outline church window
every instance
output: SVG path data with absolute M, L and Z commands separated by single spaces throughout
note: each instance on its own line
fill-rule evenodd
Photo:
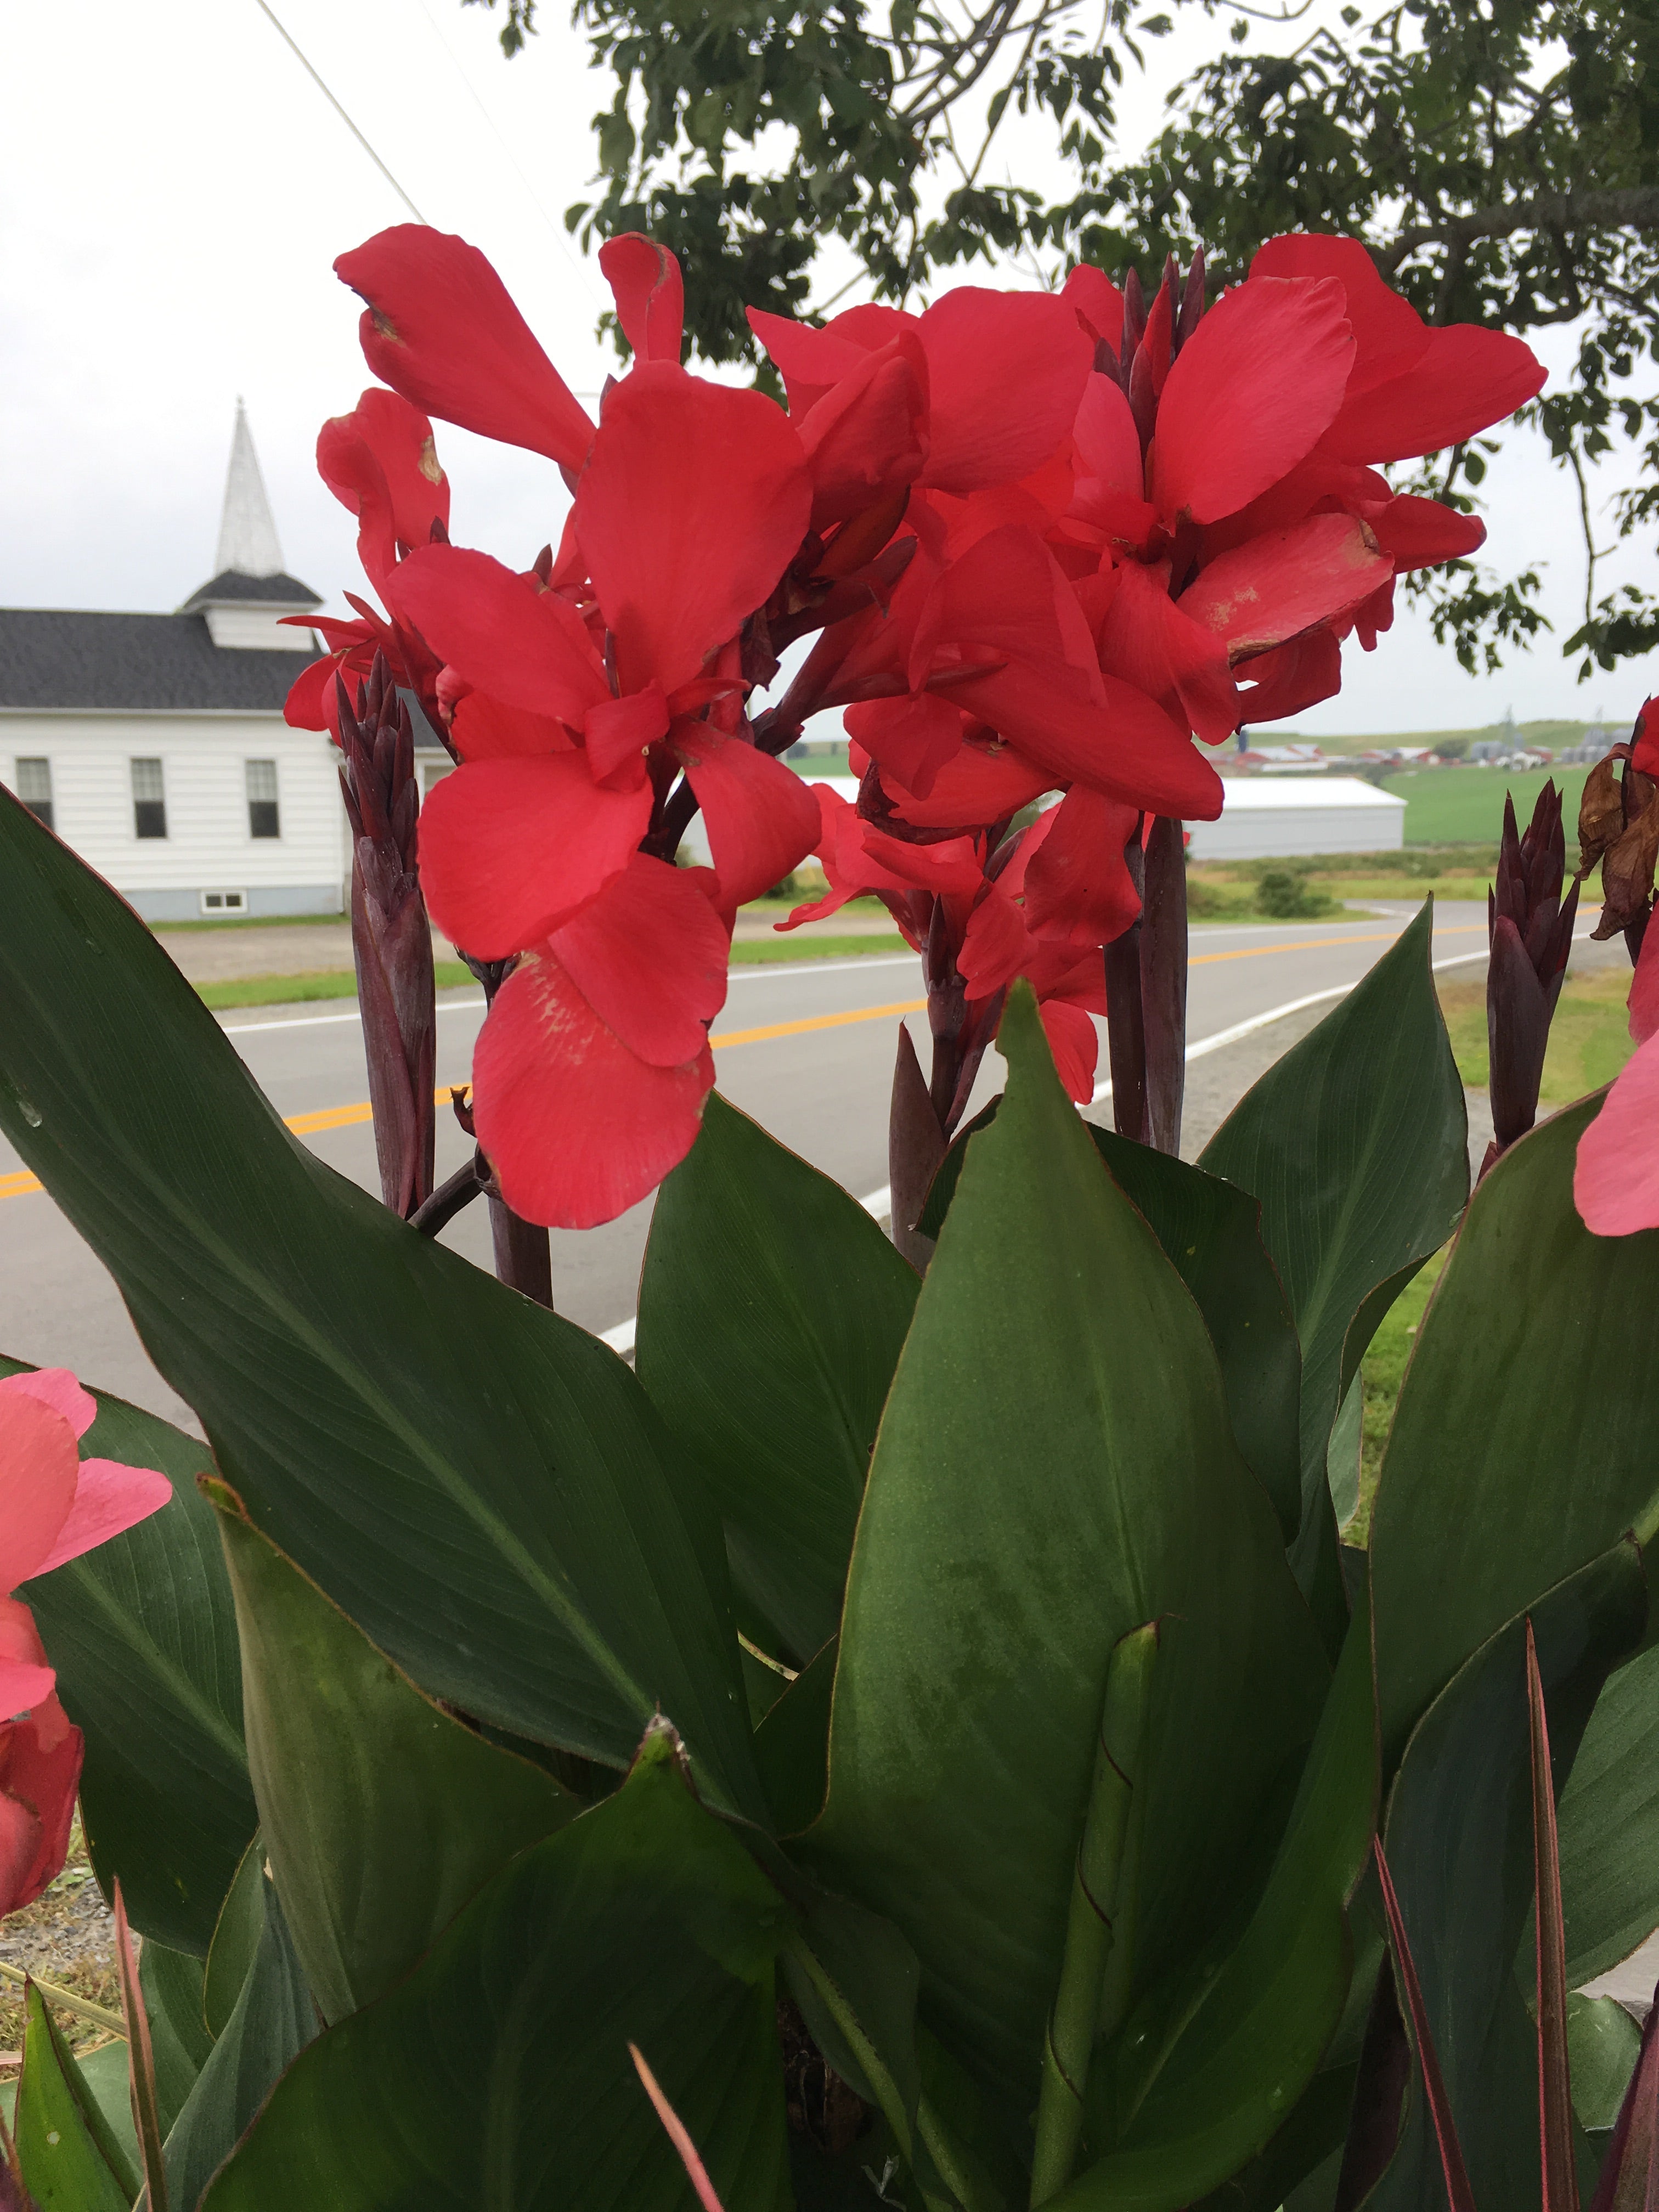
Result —
M 19 757 L 16 762 L 15 790 L 18 799 L 49 828 L 55 826 L 51 765 L 48 758 Z
M 274 760 L 248 760 L 245 765 L 250 836 L 254 839 L 276 839 L 281 836 L 276 765 Z
M 139 839 L 165 839 L 168 835 L 162 765 L 160 758 L 133 758 L 131 762 L 135 836 Z

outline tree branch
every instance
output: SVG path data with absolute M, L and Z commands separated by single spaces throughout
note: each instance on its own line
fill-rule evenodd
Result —
M 1573 191 L 1481 210 L 1404 228 L 1388 246 L 1372 248 L 1373 257 L 1382 274 L 1390 276 L 1410 253 L 1425 245 L 1443 244 L 1464 250 L 1475 240 L 1508 237 L 1526 230 L 1659 229 L 1659 186 L 1606 191 Z

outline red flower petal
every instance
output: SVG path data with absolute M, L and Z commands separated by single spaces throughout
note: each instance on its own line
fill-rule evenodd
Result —
M 1025 477 L 1051 455 L 1071 429 L 1092 362 L 1092 346 L 1066 299 L 1048 294 L 1006 294 L 963 286 L 946 294 L 921 317 L 920 333 L 929 369 L 929 456 L 922 482 L 957 495 Z
M 1077 785 L 1053 812 L 1048 831 L 1028 863 L 1024 879 L 1025 921 L 1032 933 L 1086 947 L 1105 945 L 1121 934 L 1138 917 L 1141 907 L 1124 858 L 1125 848 L 1136 827 L 1138 811 Z
M 57 1406 L 17 1386 L 18 1377 L 0 1385 L 0 1592 L 8 1592 L 41 1571 L 72 1509 L 80 1464 L 75 1429 Z
M 330 654 L 310 664 L 294 681 L 284 701 L 283 717 L 288 726 L 316 731 L 331 730 L 334 727 L 329 704 L 342 664 L 342 655 Z
M 437 460 L 430 420 L 397 392 L 375 388 L 365 392 L 352 413 L 327 422 L 319 436 L 316 458 L 319 475 L 334 495 L 359 520 L 358 551 L 367 572 L 379 588 L 397 562 L 398 544 L 411 549 L 430 542 L 434 520 L 447 528 L 450 487 Z
M 70 1725 L 54 1692 L 23 1717 L 0 1727 L 0 1915 L 20 1910 L 37 1899 L 61 1870 L 65 1861 L 84 1749 L 81 1731 Z
M 636 359 L 679 362 L 683 339 L 684 287 L 680 265 L 673 253 L 641 233 L 615 235 L 599 249 L 599 267 L 611 288 L 623 333 Z
M 925 800 L 883 773 L 882 784 L 899 818 L 915 826 L 967 830 L 997 822 L 1017 812 L 1052 787 L 1053 776 L 998 740 L 969 739 L 939 771 Z
M 818 398 L 799 422 L 799 435 L 815 484 L 811 526 L 821 532 L 886 499 L 916 480 L 927 456 L 926 364 L 913 337 L 907 344 L 863 356 L 859 368 Z
M 1251 262 L 1249 277 L 1334 278 L 1343 285 L 1346 315 L 1356 342 L 1356 357 L 1345 396 L 1349 400 L 1406 372 L 1422 356 L 1429 342 L 1429 329 L 1409 303 L 1389 288 L 1362 241 L 1343 235 L 1285 234 L 1267 241 Z
M 1079 408 L 1074 426 L 1076 469 L 1079 480 L 1097 483 L 1102 492 L 1123 495 L 1138 501 L 1144 501 L 1145 471 L 1139 437 L 1127 399 L 1116 382 L 1103 374 L 1091 374 Z
M 1040 1002 L 1038 1011 L 1061 1084 L 1074 1103 L 1085 1105 L 1092 1099 L 1098 1054 L 1098 1033 L 1088 1012 L 1066 1000 L 1046 1000 Z
M 49 1553 L 37 1571 L 45 1574 L 118 1535 L 167 1504 L 173 1494 L 171 1481 L 161 1473 L 99 1458 L 81 1461 L 74 1502 Z
M 436 784 L 422 810 L 417 836 L 422 882 L 432 915 L 447 936 L 481 959 L 504 958 L 542 939 L 599 893 L 627 865 L 649 823 L 652 800 L 649 785 L 621 793 L 594 785 L 585 755 L 575 751 L 533 758 L 496 758 L 466 763 Z
M 1337 415 L 1355 355 L 1341 287 L 1333 280 L 1285 280 L 1255 277 L 1225 295 L 1201 320 L 1173 364 L 1159 399 L 1151 460 L 1151 496 L 1167 520 L 1217 520 L 1257 497 L 1312 449 Z
M 707 1043 L 684 1066 L 663 1069 L 640 1060 L 599 1017 L 548 945 L 532 949 L 498 993 L 475 1047 L 473 1068 L 477 1133 L 509 1205 L 524 1218 L 554 1227 L 582 1229 L 611 1220 L 645 1198 L 691 1148 L 714 1073 Z
M 783 379 L 792 415 L 803 415 L 839 381 L 857 373 L 871 347 L 848 336 L 805 325 L 791 318 L 750 307 L 745 313 L 753 331 Z
M 1220 743 L 1237 728 L 1242 714 L 1225 643 L 1170 600 L 1162 570 L 1156 575 L 1135 562 L 1126 562 L 1119 571 L 1119 588 L 1100 627 L 1102 668 L 1153 697 L 1170 714 L 1177 712 L 1206 743 Z
M 464 761 L 537 756 L 574 750 L 574 740 L 568 726 L 557 720 L 511 707 L 477 690 L 468 690 L 455 702 L 449 726 L 449 735 Z
M 817 845 L 821 833 L 820 811 L 811 790 L 789 768 L 740 738 L 724 735 L 705 721 L 678 724 L 674 741 L 702 814 L 719 884 L 720 905 L 730 912 L 782 881 Z
M 605 617 L 616 636 L 622 689 L 639 690 L 654 676 L 668 692 L 700 672 L 705 655 L 735 635 L 746 617 L 764 602 L 801 544 L 811 513 L 811 483 L 799 437 L 776 404 L 763 395 L 708 383 L 664 362 L 638 365 L 610 394 L 575 499 L 575 527 Z
M 1484 523 L 1476 516 L 1462 514 L 1432 500 L 1401 494 L 1366 520 L 1383 552 L 1392 557 L 1396 574 L 1469 555 L 1483 544 L 1486 533 Z
M 545 454 L 567 468 L 580 468 L 592 433 L 592 424 L 530 331 L 487 258 L 460 238 L 418 225 L 398 225 L 384 231 L 334 262 L 335 272 L 368 303 L 359 327 L 363 354 L 373 373 L 427 412 L 489 437 Z
M 1580 1216 L 1593 1234 L 1615 1237 L 1659 1226 L 1659 1036 L 1651 1036 L 1642 1044 L 1615 1080 L 1602 1107 L 1578 1142 L 1574 1182 L 1574 1202 Z
M 1638 1042 L 1644 1042 L 1659 1029 L 1659 930 L 1650 929 L 1644 933 L 1628 998 L 1629 1032 Z
M 0 1714 L 9 1717 L 31 1710 L 52 1696 L 56 1677 L 46 1654 L 31 1610 L 25 1601 L 9 1595 L 0 1597 Z
M 677 1067 L 696 1059 L 706 1045 L 707 1026 L 726 1001 L 730 938 L 705 889 L 708 871 L 684 869 L 637 854 L 604 893 L 549 939 L 549 949 L 601 1021 L 640 1059 L 656 1067 Z
M 923 799 L 931 793 L 936 776 L 961 746 L 964 727 L 962 712 L 947 699 L 923 692 L 848 706 L 842 718 L 848 735 L 909 790 Z
M 1340 645 L 1334 631 L 1327 628 L 1312 631 L 1279 647 L 1241 664 L 1237 672 L 1241 683 L 1241 722 L 1253 724 L 1286 717 L 1336 695 L 1341 684 Z
M 957 958 L 957 968 L 967 985 L 969 1000 L 976 1001 L 992 997 L 1023 970 L 1030 951 L 1030 939 L 1021 911 L 997 884 L 992 884 L 972 909 Z
M 1287 530 L 1267 534 L 1220 556 L 1204 570 L 1177 602 L 1180 611 L 1225 641 L 1234 661 L 1267 649 L 1358 606 L 1389 580 L 1392 565 L 1362 523 L 1345 514 L 1315 516 Z
M 1121 349 L 1123 331 L 1124 301 L 1121 292 L 1099 268 L 1081 263 L 1068 273 L 1061 295 L 1073 308 L 1088 333 L 1096 340 L 1105 339 L 1115 356 Z
M 606 698 L 589 709 L 583 726 L 591 773 L 598 781 L 616 781 L 635 786 L 646 776 L 645 749 L 666 735 L 671 723 L 668 704 L 660 684 L 653 681 L 639 690 L 615 699 Z M 619 773 L 626 768 L 632 771 L 625 776 Z
M 586 625 L 574 606 L 481 552 L 439 544 L 423 548 L 399 564 L 387 586 L 398 612 L 420 630 L 434 651 L 467 682 L 509 706 L 580 726 L 587 710 L 611 696 Z
M 1547 371 L 1523 342 L 1499 331 L 1465 324 L 1432 330 L 1420 360 L 1405 373 L 1347 401 L 1322 438 L 1322 450 L 1339 459 L 1373 465 L 1409 459 L 1450 447 L 1506 419 L 1542 387 Z
M 1659 776 L 1659 700 L 1650 699 L 1644 702 L 1635 720 L 1633 748 L 1631 757 L 1632 766 L 1645 774 Z

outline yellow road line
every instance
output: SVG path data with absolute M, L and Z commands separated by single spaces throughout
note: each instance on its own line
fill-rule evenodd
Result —
M 710 1034 L 709 1043 L 716 1050 L 923 1012 L 927 1004 L 925 998 L 746 1029 Z M 1391 932 L 1335 939 L 1315 939 L 1193 956 L 1190 965 L 1352 945 L 1389 942 L 1400 933 Z M 304 1136 L 367 1123 L 373 1118 L 370 1103 L 363 1102 L 330 1109 L 318 1109 L 286 1118 L 286 1126 L 295 1134 Z M 25 1170 L 0 1175 L 0 1200 L 39 1191 L 43 1188 L 38 1178 Z M 1467 933 L 1486 926 L 1478 923 L 1441 931 L 1438 934 Z M 438 1105 L 447 1103 L 450 1086 L 443 1086 L 434 1095 Z

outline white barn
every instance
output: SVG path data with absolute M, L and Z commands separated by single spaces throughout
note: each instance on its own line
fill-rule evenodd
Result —
M 1275 858 L 1328 854 L 1377 852 L 1402 848 L 1406 801 L 1357 777 L 1325 775 L 1299 778 L 1224 777 L 1223 811 L 1218 820 L 1189 823 L 1189 857 L 1195 860 Z
M 319 596 L 286 572 L 246 416 L 239 404 L 214 575 L 173 614 L 0 609 L 0 778 L 152 922 L 237 914 L 267 916 L 341 911 L 350 859 L 333 746 L 325 733 L 289 729 L 281 712 L 290 684 L 321 649 L 313 632 L 280 626 L 282 617 L 313 613 Z

